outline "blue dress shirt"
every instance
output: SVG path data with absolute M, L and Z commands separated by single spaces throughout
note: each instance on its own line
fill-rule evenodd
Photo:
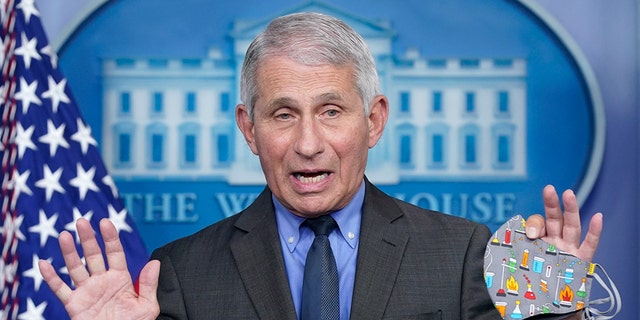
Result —
M 334 230 L 328 237 L 336 260 L 339 278 L 340 306 L 341 319 L 349 319 L 354 285 L 362 207 L 364 199 L 364 181 L 353 199 L 342 209 L 330 214 L 338 224 L 339 230 Z M 289 212 L 276 198 L 272 196 L 275 208 L 276 218 L 286 270 L 292 297 L 298 318 L 300 317 L 301 300 L 305 261 L 307 253 L 314 239 L 313 231 L 306 227 L 300 227 L 305 219 Z

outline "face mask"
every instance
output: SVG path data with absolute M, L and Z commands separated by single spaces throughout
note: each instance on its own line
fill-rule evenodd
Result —
M 584 261 L 557 248 L 539 239 L 533 240 L 528 239 L 525 234 L 525 220 L 519 215 L 509 220 L 493 234 L 487 245 L 484 258 L 484 268 L 486 284 L 490 295 L 496 307 L 504 319 L 525 319 L 533 317 L 567 314 L 578 311 L 583 312 L 583 319 L 612 319 L 621 309 L 621 300 L 617 289 L 609 277 L 600 265 Z M 594 279 L 609 293 L 609 298 L 590 300 L 590 290 Z M 601 270 L 612 289 L 610 290 L 596 271 Z M 610 304 L 608 310 L 599 310 L 593 306 L 601 304 Z

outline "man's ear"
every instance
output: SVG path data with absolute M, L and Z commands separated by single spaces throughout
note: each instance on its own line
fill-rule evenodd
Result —
M 255 141 L 254 128 L 254 124 L 252 120 L 249 115 L 247 108 L 244 104 L 238 104 L 236 107 L 236 111 L 235 113 L 237 126 L 242 133 L 245 139 L 251 150 L 254 154 L 258 155 L 258 152 Z
M 378 95 L 373 100 L 370 105 L 370 112 L 368 117 L 369 127 L 369 143 L 368 147 L 373 148 L 377 143 L 382 135 L 388 118 L 389 106 L 388 100 L 386 96 L 382 95 Z

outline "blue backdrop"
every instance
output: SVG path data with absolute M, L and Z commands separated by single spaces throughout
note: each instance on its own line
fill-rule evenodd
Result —
M 578 48 L 595 75 L 606 115 L 605 151 L 597 178 L 582 207 L 585 222 L 597 210 L 605 214 L 605 230 L 595 259 L 604 265 L 620 289 L 625 305 L 620 319 L 638 319 L 638 274 L 639 254 L 637 228 L 638 192 L 637 151 L 638 139 L 638 4 L 632 0 L 608 2 L 574 0 L 566 1 L 540 0 L 535 2 L 551 14 L 548 22 L 558 23 L 559 29 L 567 32 L 567 39 Z M 90 62 L 78 60 L 82 53 L 74 53 L 81 45 L 72 46 L 66 40 L 82 36 L 71 32 L 81 30 L 84 35 L 116 39 L 114 47 L 85 47 L 81 50 L 98 51 L 103 55 L 122 54 L 122 45 L 143 37 L 146 43 L 126 48 L 127 55 L 146 56 L 150 52 L 161 52 L 164 57 L 183 57 L 186 50 L 198 55 L 208 50 L 201 43 L 227 48 L 230 20 L 215 18 L 244 9 L 243 18 L 259 20 L 295 6 L 299 1 L 241 1 L 218 6 L 219 12 L 203 10 L 193 1 L 181 1 L 179 7 L 174 4 L 159 5 L 157 1 L 131 1 L 102 5 L 102 1 L 76 0 L 38 1 L 42 17 L 51 39 L 61 50 L 61 63 L 82 109 L 84 96 L 98 89 L 92 82 L 74 82 L 74 75 L 96 67 Z M 468 1 L 465 5 L 479 7 L 459 10 L 455 1 L 441 2 L 427 6 L 420 1 L 406 1 L 401 11 L 396 1 L 380 1 L 373 5 L 368 1 L 352 1 L 347 4 L 335 4 L 360 16 L 376 18 L 384 11 L 386 18 L 403 23 L 393 23 L 399 34 L 393 43 L 394 49 L 400 52 L 421 42 L 420 54 L 431 56 L 458 56 L 468 50 L 487 56 L 506 53 L 510 56 L 530 55 L 522 48 L 528 48 L 531 41 L 549 41 L 544 35 L 534 34 L 545 29 L 538 25 L 528 37 L 512 37 L 513 33 L 503 29 L 515 25 L 528 28 L 537 23 L 534 18 L 522 16 L 520 11 L 501 11 L 504 24 L 496 23 L 490 11 L 484 7 L 488 2 Z M 549 116 L 559 121 L 544 139 L 561 145 L 574 144 L 577 149 L 565 154 L 560 146 L 552 153 L 543 147 L 528 151 L 537 158 L 533 163 L 565 163 L 575 158 L 583 161 L 591 140 L 588 132 L 573 132 L 570 125 L 563 127 L 558 119 L 580 123 L 589 122 L 589 113 L 579 114 L 574 109 L 553 108 L 550 115 L 529 110 L 529 118 Z M 558 50 L 555 45 L 542 43 L 537 47 L 549 51 L 546 61 L 529 61 L 533 66 L 556 63 L 558 68 L 529 69 L 529 76 L 552 79 L 554 84 L 570 83 L 579 84 L 572 61 L 557 61 L 551 58 L 563 58 L 566 53 L 551 51 Z M 192 16 L 194 21 L 205 21 L 211 32 L 196 33 L 206 39 L 189 38 L 179 44 L 169 44 L 161 39 L 183 37 L 194 27 L 174 19 L 184 15 Z M 526 203 L 538 201 L 543 183 L 553 183 L 562 188 L 575 187 L 572 178 L 557 181 L 538 181 L 521 185 L 515 188 L 531 188 L 525 190 L 531 199 L 522 199 Z M 566 102 L 588 104 L 583 87 L 561 88 L 554 85 L 550 87 L 567 92 Z M 446 34 L 435 32 L 425 20 L 450 30 L 449 34 L 466 35 L 460 39 L 441 38 Z M 547 173 L 553 177 L 566 176 L 565 166 L 559 166 Z M 109 24 L 108 15 L 98 9 L 107 10 L 122 19 L 119 24 Z M 179 235 L 190 231 L 182 226 L 167 226 L 167 231 Z M 100 113 L 92 113 L 86 118 L 91 124 L 100 123 Z M 577 162 L 573 178 L 580 175 L 587 165 Z M 546 129 L 541 120 L 533 120 L 542 127 L 529 129 L 538 132 Z M 542 210 L 540 206 L 520 209 L 529 213 Z M 563 105 L 555 96 L 545 104 Z M 536 104 L 545 105 L 544 97 L 538 95 Z M 570 141 L 558 142 L 555 137 L 570 137 Z M 100 142 L 101 129 L 95 128 L 94 133 Z M 469 20 L 467 10 L 479 13 Z M 107 43 L 106 39 L 92 39 L 93 43 Z M 487 21 L 492 21 L 493 30 L 486 30 Z M 110 33 L 99 33 L 106 26 L 111 27 Z M 144 25 L 134 23 L 137 19 L 147 21 Z M 446 16 L 437 16 L 434 12 L 447 12 Z M 248 188 L 247 193 L 257 192 L 255 188 Z M 529 92 L 537 92 L 534 86 Z

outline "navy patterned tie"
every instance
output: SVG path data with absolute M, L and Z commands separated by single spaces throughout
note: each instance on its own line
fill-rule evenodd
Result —
M 337 268 L 334 256 L 329 243 L 328 236 L 338 225 L 331 216 L 327 215 L 312 219 L 307 219 L 303 224 L 315 232 L 315 238 L 310 248 L 306 258 L 303 286 L 302 297 L 301 320 L 318 320 L 316 319 L 329 320 L 340 319 L 339 296 L 339 284 Z

